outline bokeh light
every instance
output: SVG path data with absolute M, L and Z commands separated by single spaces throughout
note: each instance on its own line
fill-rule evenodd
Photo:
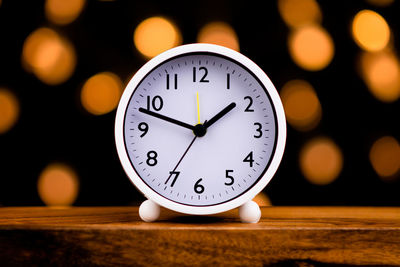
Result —
M 141 22 L 137 27 L 134 32 L 134 43 L 138 51 L 146 57 L 151 58 L 166 50 L 167 50 L 181 44 L 182 43 L 182 39 L 180 31 L 174 23 L 167 19 L 162 17 L 151 17 Z
M 393 102 L 400 98 L 400 64 L 398 59 L 392 52 L 388 51 L 382 51 L 375 53 L 363 53 L 361 57 L 361 69 L 363 78 L 370 91 L 375 97 L 381 101 L 386 102 Z
M 122 82 L 118 76 L 110 72 L 103 72 L 93 76 L 86 81 L 82 88 L 81 93 L 81 102 L 83 107 L 89 112 L 95 115 L 102 115 L 107 113 L 115 109 L 118 104 L 121 95 L 123 90 L 122 86 Z
M 353 37 L 356 43 L 363 49 L 369 51 L 377 51 L 381 50 L 386 47 L 389 41 L 390 37 L 390 30 L 388 25 L 384 18 L 376 12 L 369 10 L 363 10 L 358 12 L 354 18 L 352 25 L 352 31 Z
M 62 25 L 68 24 L 72 22 L 79 16 L 85 5 L 85 0 L 46 0 L 45 5 L 45 14 L 48 20 L 54 23 Z
M 72 74 L 76 65 L 76 58 L 75 51 L 72 44 L 53 30 L 48 28 L 39 28 L 28 36 L 24 43 L 22 57 L 24 66 L 26 70 L 32 72 L 43 82 L 50 85 L 56 85 L 66 81 Z
M 269 206 L 273 206 L 272 205 L 270 198 L 263 192 L 260 192 L 258 195 L 257 194 L 253 200 L 255 202 L 261 207 Z
M 372 167 L 381 178 L 386 181 L 390 181 L 394 179 L 399 172 L 400 168 L 400 146 L 398 141 L 394 137 L 390 136 L 384 136 L 375 141 L 370 150 L 369 156 Z
M 298 27 L 313 23 L 320 23 L 322 19 L 322 14 L 320 8 L 318 4 L 315 0 L 278 0 L 278 9 L 282 18 L 288 26 L 293 27 Z
M 390 5 L 395 1 L 393 0 L 367 0 L 365 1 L 373 5 L 377 6 L 382 7 Z
M 306 70 L 313 71 L 317 71 L 326 67 L 331 61 L 334 55 L 334 44 L 331 37 L 327 31 L 318 25 L 315 24 L 302 27 L 295 30 L 290 34 L 288 44 L 290 55 L 296 64 Z
M 198 34 L 197 38 L 197 42 L 202 43 L 208 43 L 215 44 L 227 47 L 237 51 L 239 51 L 239 41 L 236 33 L 234 29 L 228 24 L 224 22 L 210 22 L 201 28 Z
M 10 130 L 15 124 L 18 118 L 19 114 L 19 103 L 15 95 L 8 90 L 3 88 L 0 88 L 0 134 L 4 133 Z
M 303 80 L 291 80 L 284 85 L 280 93 L 282 101 L 285 111 L 286 117 L 289 124 L 296 129 L 302 131 L 307 131 L 312 129 L 316 127 L 321 119 L 322 111 L 320 103 L 318 98 L 312 86 L 307 82 Z
M 41 173 L 38 180 L 37 186 L 39 195 L 42 201 L 48 206 L 68 206 L 72 205 L 75 201 L 78 195 L 79 187 L 79 180 L 77 175 L 73 169 L 67 165 L 59 163 L 54 163 L 47 166 Z
M 342 169 L 343 163 L 343 158 L 342 153 L 339 147 L 329 138 L 323 137 L 318 137 L 320 138 L 315 138 L 308 142 L 302 149 L 300 153 L 300 157 L 299 162 L 301 171 L 306 179 L 310 182 L 317 185 L 326 185 L 334 181 L 338 176 Z

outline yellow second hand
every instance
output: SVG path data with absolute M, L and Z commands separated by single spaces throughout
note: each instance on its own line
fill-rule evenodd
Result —
M 199 96 L 198 92 L 196 92 L 197 107 L 198 122 L 198 124 L 201 124 L 200 113 L 199 97 Z

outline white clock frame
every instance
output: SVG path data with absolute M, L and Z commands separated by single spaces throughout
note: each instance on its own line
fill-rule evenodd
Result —
M 255 207 L 251 200 L 267 185 L 274 175 L 277 170 L 283 156 L 286 139 L 286 120 L 283 106 L 278 93 L 276 89 L 266 74 L 252 61 L 240 53 L 228 48 L 211 44 L 189 44 L 176 47 L 164 52 L 150 60 L 141 68 L 136 73 L 131 79 L 121 97 L 116 114 L 115 129 L 115 138 L 117 150 L 121 163 L 126 173 L 132 182 L 151 202 L 145 201 L 140 208 L 139 213 L 143 220 L 150 221 L 157 219 L 159 211 L 158 205 L 182 213 L 197 215 L 206 215 L 219 213 L 236 208 L 240 206 L 242 207 L 239 211 L 242 221 L 247 222 L 257 222 L 261 215 L 258 205 Z M 212 53 L 230 58 L 238 62 L 243 65 L 257 77 L 264 86 L 271 99 L 276 112 L 277 128 L 277 136 L 275 152 L 268 168 L 263 175 L 251 188 L 241 195 L 233 199 L 223 203 L 209 206 L 192 206 L 178 203 L 163 197 L 148 186 L 144 182 L 138 175 L 131 164 L 125 147 L 124 136 L 124 121 L 125 113 L 132 95 L 144 77 L 157 66 L 170 59 L 177 56 L 194 52 L 201 52 Z

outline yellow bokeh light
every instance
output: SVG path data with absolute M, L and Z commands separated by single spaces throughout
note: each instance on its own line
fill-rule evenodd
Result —
M 83 107 L 89 112 L 95 115 L 100 115 L 105 114 L 115 109 L 118 104 L 121 95 L 123 90 L 121 81 L 119 77 L 114 74 L 110 72 L 103 72 L 93 76 L 87 80 L 83 86 L 81 93 L 81 102 Z
M 310 182 L 317 185 L 325 185 L 330 183 L 334 181 L 338 176 L 342 169 L 343 162 L 343 158 L 342 153 L 338 146 L 329 138 L 315 138 L 307 143 L 302 149 L 300 153 L 300 168 L 305 178 Z
M 181 35 L 176 25 L 169 20 L 165 18 L 161 17 L 152 17 L 145 20 L 139 24 L 135 30 L 134 35 L 134 43 L 138 51 L 146 57 L 149 58 L 153 57 L 164 51 L 174 47 L 181 44 L 182 40 Z
M 45 5 L 45 12 L 47 19 L 54 23 L 62 25 L 68 24 L 72 22 L 79 16 L 85 5 L 85 0 L 46 0 Z
M 372 146 L 370 150 L 369 156 L 371 164 L 378 175 L 382 177 L 382 179 L 386 181 L 392 181 L 399 172 L 400 168 L 400 146 L 398 141 L 394 137 L 388 136 L 384 136 L 376 141 Z
M 239 43 L 238 38 L 233 28 L 228 24 L 224 22 L 211 22 L 202 27 L 197 37 L 197 42 L 202 43 L 208 43 L 215 44 L 227 47 L 237 51 L 239 51 Z
M 69 42 L 54 31 L 48 28 L 39 28 L 28 36 L 24 43 L 22 56 L 23 64 L 26 70 L 32 72 L 43 82 L 50 85 L 57 85 L 67 80 L 72 74 L 76 65 L 76 58 L 75 51 L 71 43 Z
M 313 23 L 320 23 L 322 19 L 322 14 L 318 4 L 315 0 L 278 0 L 278 9 L 282 18 L 288 26 L 293 27 L 298 27 Z
M 370 91 L 375 97 L 381 101 L 386 102 L 392 102 L 397 100 L 400 96 L 400 65 L 399 61 L 393 53 L 389 51 L 383 51 L 375 53 L 363 53 L 361 57 L 361 69 L 363 78 Z
M 287 120 L 290 125 L 298 130 L 303 131 L 307 131 L 315 128 L 318 124 L 321 118 L 322 111 L 320 103 L 318 98 L 312 86 L 308 82 L 301 80 L 293 80 L 286 83 L 283 87 L 280 93 L 286 116 Z
M 297 29 L 292 32 L 289 37 L 288 45 L 290 54 L 295 63 L 299 66 L 307 70 L 311 71 L 315 71 L 320 70 L 326 67 L 331 61 L 334 55 L 334 44 L 331 37 L 327 31 L 321 27 L 317 25 L 309 25 Z
M 269 197 L 264 193 L 262 192 L 261 191 L 258 195 L 257 194 L 253 200 L 255 202 L 261 207 L 270 206 L 272 206 L 272 204 Z
M 0 134 L 4 133 L 11 129 L 15 124 L 18 118 L 19 114 L 19 103 L 16 97 L 8 90 L 1 88 L 0 89 Z
M 39 195 L 42 201 L 48 206 L 68 206 L 72 205 L 75 201 L 78 195 L 79 187 L 79 180 L 77 174 L 67 165 L 58 163 L 54 163 L 47 166 L 41 173 L 38 180 L 37 186 Z
M 369 51 L 377 51 L 381 50 L 386 47 L 389 41 L 390 37 L 390 30 L 388 25 L 384 18 L 377 13 L 373 11 L 369 10 L 362 10 L 356 14 L 353 20 L 352 27 L 352 31 L 353 37 L 356 43 L 363 49 Z

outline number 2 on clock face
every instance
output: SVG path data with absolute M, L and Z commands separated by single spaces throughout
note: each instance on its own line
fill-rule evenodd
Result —
M 243 65 L 229 58 L 217 54 L 204 52 L 182 54 L 166 61 L 151 69 L 136 87 L 130 99 L 124 116 L 123 131 L 126 150 L 132 167 L 143 182 L 155 192 L 167 199 L 177 203 L 193 206 L 208 206 L 217 205 L 233 199 L 247 192 L 265 173 L 275 152 L 277 135 L 277 123 L 276 112 L 270 96 L 264 86 L 254 74 Z

